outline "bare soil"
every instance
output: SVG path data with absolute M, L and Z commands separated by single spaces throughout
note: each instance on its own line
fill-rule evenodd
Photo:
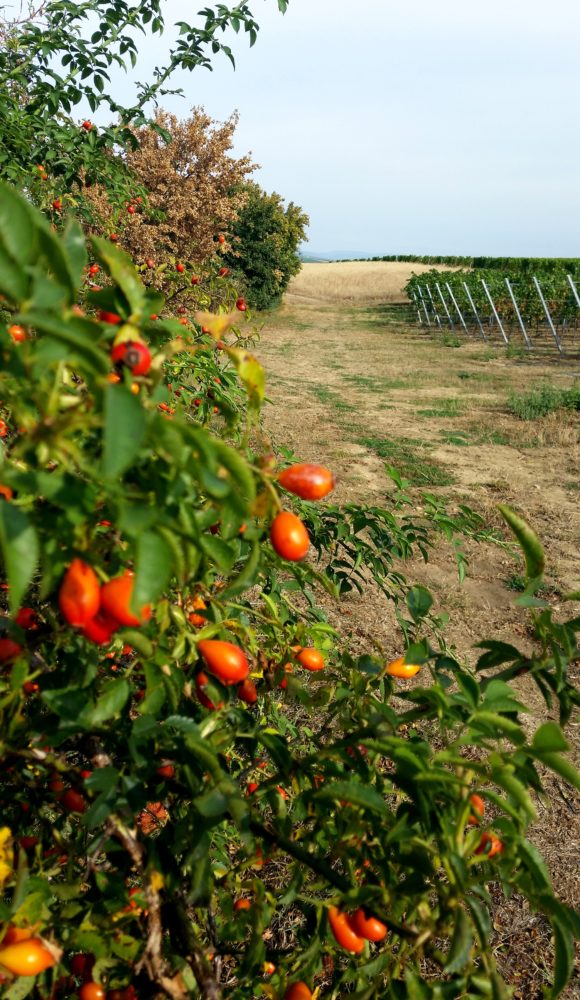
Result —
M 384 465 L 400 467 L 420 508 L 422 491 L 440 494 L 456 504 L 466 503 L 499 528 L 498 502 L 508 502 L 527 518 L 544 540 L 548 565 L 545 593 L 559 612 L 562 593 L 580 587 L 580 413 L 564 409 L 530 422 L 517 419 L 508 409 L 510 392 L 523 393 L 544 382 L 566 389 L 580 377 L 580 363 L 547 355 L 522 359 L 470 337 L 449 338 L 410 324 L 410 314 L 392 307 L 405 301 L 403 285 L 418 265 L 361 263 L 305 265 L 291 285 L 282 308 L 267 318 L 257 353 L 266 367 L 268 396 L 274 406 L 266 408 L 265 423 L 275 445 L 291 448 L 300 459 L 330 465 L 339 479 L 333 502 L 386 503 L 393 486 Z M 525 645 L 529 636 L 524 613 L 513 604 L 523 567 L 517 556 L 491 545 L 465 543 L 470 562 L 468 579 L 461 586 L 450 545 L 442 539 L 428 564 L 416 560 L 403 566 L 407 578 L 430 587 L 439 609 L 451 615 L 446 635 L 463 657 L 474 660 L 473 644 L 485 636 Z M 551 946 L 549 926 L 542 916 L 530 912 L 524 901 L 515 897 L 498 905 L 494 918 L 495 946 L 500 966 L 514 990 L 514 1000 L 540 1000 L 550 978 Z M 562 901 L 578 905 L 580 802 L 563 782 L 548 775 L 547 796 L 538 803 L 539 818 L 530 835 L 546 859 Z M 351 596 L 339 603 L 324 601 L 329 618 L 356 650 L 369 649 L 377 639 L 389 654 L 400 655 L 401 640 L 390 604 L 372 584 L 363 596 Z M 557 714 L 548 710 L 532 683 L 523 681 L 519 692 L 530 711 L 530 730 Z M 578 979 L 564 994 L 567 1000 L 580 996 Z M 578 747 L 576 724 L 570 724 L 567 737 Z

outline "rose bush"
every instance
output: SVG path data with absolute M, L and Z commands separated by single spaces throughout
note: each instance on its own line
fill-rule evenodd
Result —
M 561 727 L 548 721 L 530 735 L 525 707 L 509 681 L 526 673 L 559 708 L 563 725 L 579 698 L 567 670 L 578 657 L 578 617 L 561 622 L 535 594 L 543 573 L 543 550 L 530 528 L 508 509 L 503 513 L 524 551 L 529 585 L 519 603 L 528 608 L 534 638 L 531 651 L 486 638 L 475 669 L 429 641 L 430 594 L 397 579 L 408 644 L 397 667 L 377 652 L 353 658 L 315 604 L 318 581 L 337 593 L 341 581 L 308 561 L 286 562 L 270 544 L 270 526 L 281 510 L 302 515 L 324 555 L 323 532 L 341 538 L 339 511 L 317 521 L 315 500 L 296 505 L 277 480 L 279 470 L 257 423 L 265 378 L 256 357 L 236 339 L 235 314 L 204 315 L 187 327 L 166 316 L 160 295 L 144 286 L 126 254 L 104 239 L 92 239 L 89 259 L 81 230 L 70 221 L 60 237 L 29 203 L 4 185 L 0 189 L 1 413 L 6 431 L 1 447 L 0 545 L 6 590 L 0 656 L 1 855 L 0 952 L 5 996 L 189 996 L 245 998 L 314 989 L 363 998 L 508 997 L 491 949 L 490 880 L 506 893 L 518 891 L 553 923 L 555 959 L 551 996 L 558 996 L 571 976 L 575 915 L 555 896 L 544 861 L 526 835 L 546 767 L 578 785 Z M 412 514 L 395 499 L 390 519 L 373 509 L 361 523 L 391 531 L 393 556 L 404 533 L 413 545 Z M 115 357 L 116 344 L 146 344 L 151 364 L 141 375 Z M 80 294 L 90 258 L 104 274 L 102 291 Z M 430 529 L 418 523 L 416 538 L 428 539 Z M 8 332 L 15 324 L 26 332 L 17 340 Z

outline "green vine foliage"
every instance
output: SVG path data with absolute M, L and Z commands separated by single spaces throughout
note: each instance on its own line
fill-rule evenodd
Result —
M 161 298 L 145 288 L 128 258 L 105 240 L 86 242 L 74 221 L 59 236 L 27 201 L 6 185 L 0 188 L 1 392 L 0 547 L 6 590 L 0 644 L 0 805 L 0 929 L 29 926 L 53 949 L 53 966 L 35 977 L 3 976 L 4 998 L 75 996 L 85 974 L 126 996 L 247 1000 L 260 994 L 278 998 L 298 979 L 328 997 L 447 1000 L 509 997 L 494 960 L 490 883 L 506 895 L 518 891 L 552 923 L 555 960 L 549 996 L 558 997 L 571 977 L 577 917 L 555 896 L 545 863 L 527 836 L 546 768 L 578 786 L 562 728 L 550 721 L 533 731 L 516 677 L 528 676 L 567 722 L 578 695 L 568 679 L 568 666 L 578 659 L 579 617 L 555 621 L 551 609 L 535 597 L 544 564 L 540 543 L 530 528 L 509 510 L 506 518 L 526 556 L 528 588 L 519 599 L 532 631 L 525 650 L 486 638 L 474 668 L 426 638 L 432 598 L 423 588 L 407 588 L 404 608 L 413 636 L 401 655 L 417 671 L 413 685 L 399 680 L 377 649 L 360 657 L 343 648 L 315 602 L 316 566 L 295 575 L 267 540 L 270 520 L 283 501 L 256 417 L 264 389 L 260 366 L 246 346 L 240 347 L 226 312 L 190 329 L 164 316 Z M 132 611 L 150 601 L 153 615 L 142 627 L 122 627 L 101 647 L 65 621 L 58 606 L 63 574 L 80 557 L 104 583 L 129 568 L 134 571 Z M 412 529 L 384 511 L 347 509 L 342 531 L 337 507 L 307 519 L 321 552 L 360 530 L 375 547 L 392 535 L 399 556 Z M 208 671 L 199 643 L 212 638 L 232 643 L 247 655 L 258 698 L 249 705 Z M 357 955 L 341 948 L 328 928 L 331 905 L 348 914 L 363 907 L 387 928 L 381 942 L 362 942 Z M 116 376 L 110 365 L 113 341 L 126 335 L 148 345 L 153 359 L 148 373 Z M 78 308 L 85 267 L 95 259 L 107 276 L 101 292 L 90 292 L 84 312 Z M 314 675 L 300 667 L 298 647 L 314 647 L 324 656 L 325 669 Z M 215 389 L 226 396 L 231 416 L 194 402 Z M 486 811 L 472 820 L 474 793 L 482 797 Z M 106 322 L 102 310 L 116 313 L 121 323 Z M 342 587 L 335 561 L 330 584 Z M 426 537 L 420 521 L 413 545 Z

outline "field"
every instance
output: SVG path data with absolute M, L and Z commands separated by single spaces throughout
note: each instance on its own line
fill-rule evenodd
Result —
M 545 541 L 548 563 L 545 594 L 557 608 L 560 595 L 580 584 L 579 532 L 580 412 L 565 404 L 580 375 L 578 363 L 510 357 L 503 349 L 448 335 L 431 336 L 425 331 L 405 325 L 395 304 L 404 300 L 402 288 L 416 264 L 363 263 L 307 264 L 292 284 L 282 309 L 267 320 L 258 353 L 266 366 L 271 409 L 266 408 L 266 424 L 275 442 L 291 449 L 303 460 L 323 461 L 339 474 L 336 500 L 380 504 L 393 486 L 383 468 L 394 465 L 410 483 L 410 492 L 418 498 L 424 490 L 470 505 L 499 528 L 496 504 L 507 501 L 526 516 Z M 522 581 L 522 563 L 507 550 L 489 545 L 465 545 L 470 561 L 467 581 L 461 586 L 450 546 L 442 542 L 430 564 L 410 563 L 403 568 L 408 577 L 429 587 L 450 619 L 446 634 L 465 657 L 473 658 L 472 644 L 482 635 L 525 641 L 527 627 L 523 613 L 512 605 Z M 515 898 L 495 915 L 496 950 L 502 966 L 512 983 L 516 1000 L 538 1000 L 547 981 L 549 934 L 545 924 Z M 538 804 L 540 818 L 532 837 L 547 859 L 561 898 L 572 905 L 577 888 L 578 808 L 561 782 L 549 777 L 550 798 Z M 329 619 L 362 650 L 378 639 L 393 656 L 398 655 L 400 639 L 389 603 L 371 587 L 364 597 L 352 596 L 337 605 L 326 601 Z M 546 717 L 545 706 L 527 683 L 520 694 L 530 707 L 534 725 Z M 565 997 L 579 996 L 572 984 Z M 574 742 L 574 726 L 568 736 Z
M 389 263 L 368 261 L 370 262 L 327 262 L 304 265 L 298 278 L 294 280 L 286 297 L 286 303 L 291 304 L 314 302 L 328 304 L 332 302 L 350 302 L 367 305 L 384 302 L 401 303 L 408 300 L 403 288 L 413 273 L 426 274 L 434 269 L 430 264 L 412 264 L 401 262 Z M 454 268 L 442 267 L 436 269 L 449 271 Z

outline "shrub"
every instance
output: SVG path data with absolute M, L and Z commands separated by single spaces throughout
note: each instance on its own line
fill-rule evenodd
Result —
M 76 306 L 86 258 L 81 232 L 70 222 L 61 238 L 12 190 L 0 186 L 0 292 L 5 296 L 0 342 L 3 355 L 0 550 L 8 589 L 0 648 L 0 799 L 4 826 L 0 833 L 0 935 L 30 934 L 25 947 L 0 944 L 0 965 L 17 976 L 7 993 L 67 996 L 82 986 L 83 997 L 105 989 L 146 996 L 249 999 L 261 989 L 267 965 L 270 989 L 281 995 L 292 982 L 322 980 L 337 993 L 402 998 L 507 997 L 492 949 L 489 880 L 506 893 L 519 892 L 552 922 L 555 947 L 552 998 L 563 990 L 572 973 L 575 915 L 555 897 L 544 862 L 526 836 L 542 786 L 539 764 L 578 785 L 561 728 L 552 720 L 529 734 L 523 705 L 509 681 L 527 673 L 566 723 L 579 696 L 567 679 L 567 666 L 577 658 L 579 618 L 555 622 L 550 607 L 533 596 L 543 574 L 543 550 L 530 528 L 507 508 L 503 512 L 526 556 L 526 590 L 518 600 L 530 609 L 531 633 L 524 652 L 507 643 L 483 639 L 476 670 L 424 637 L 433 598 L 423 587 L 408 590 L 402 627 L 411 644 L 392 662 L 378 649 L 356 658 L 339 643 L 312 596 L 317 567 L 281 560 L 268 542 L 269 524 L 282 505 L 271 455 L 250 451 L 245 432 L 236 443 L 217 415 L 200 421 L 193 394 L 242 380 L 253 420 L 264 393 L 262 370 L 247 349 L 232 344 L 214 353 L 229 318 L 209 317 L 208 335 L 192 338 L 176 321 L 148 319 L 160 298 L 144 288 L 126 255 L 104 240 L 92 240 L 92 249 L 111 284 L 90 298 L 107 316 L 80 315 Z M 382 541 L 385 532 L 411 542 L 410 514 L 402 536 L 384 512 L 366 511 L 357 524 Z M 149 347 L 151 366 L 137 377 L 128 367 L 148 359 L 143 347 L 111 373 L 111 346 L 126 339 Z M 340 520 L 333 510 L 313 531 L 340 541 Z M 37 961 L 35 985 L 22 981 L 23 952 Z M 351 565 L 357 512 L 350 509 L 345 527 Z M 444 509 L 436 504 L 432 515 L 449 527 Z M 24 327 L 24 340 L 7 333 L 14 324 Z M 408 688 L 399 678 L 418 677 Z
M 579 698 L 567 675 L 578 654 L 579 617 L 555 621 L 549 606 L 537 598 L 544 567 L 542 547 L 530 527 L 507 508 L 501 511 L 525 554 L 525 590 L 517 600 L 531 615 L 525 649 L 484 638 L 475 669 L 438 641 L 432 648 L 433 599 L 424 587 L 409 587 L 393 561 L 415 549 L 428 552 L 432 525 L 454 542 L 456 532 L 479 536 L 482 522 L 464 507 L 452 518 L 440 498 L 426 495 L 424 516 L 417 520 L 401 476 L 392 509 L 294 505 L 281 482 L 308 496 L 291 473 L 280 477 L 257 423 L 265 389 L 264 372 L 234 325 L 234 285 L 209 277 L 202 304 L 219 302 L 220 312 L 177 321 L 160 293 L 144 285 L 132 259 L 106 239 L 91 238 L 67 215 L 61 231 L 30 205 L 37 192 L 24 179 L 23 149 L 47 152 L 66 193 L 52 192 L 53 223 L 90 160 L 106 176 L 113 136 L 127 142 L 144 120 L 141 107 L 164 86 L 172 67 L 207 64 L 204 44 L 229 52 L 215 37 L 227 25 L 256 34 L 248 6 L 206 8 L 201 31 L 184 24 L 171 61 L 102 144 L 91 127 L 82 153 L 66 115 L 83 95 L 97 108 L 110 63 L 136 51 L 130 28 L 164 25 L 158 0 L 128 7 L 119 0 L 96 4 L 44 4 L 45 31 L 28 26 L 0 56 L 8 155 L 27 198 L 0 184 L 0 559 L 4 577 L 0 631 L 0 979 L 6 1000 L 82 997 L 245 999 L 261 994 L 307 1000 L 315 981 L 334 995 L 397 1000 L 507 997 L 491 943 L 492 880 L 497 894 L 521 893 L 553 925 L 555 961 L 550 995 L 557 998 L 571 977 L 577 917 L 554 894 L 544 862 L 526 836 L 546 768 L 578 786 L 562 730 Z M 363 563 L 389 595 L 396 591 L 401 637 L 394 661 L 378 646 L 360 657 L 342 645 L 315 599 L 319 582 L 335 594 L 361 585 Z M 270 527 L 283 508 L 307 522 L 320 560 L 300 562 Z M 510 681 L 527 674 L 561 716 L 534 731 Z M 81 37 L 79 24 L 96 9 L 103 19 L 90 44 Z M 69 56 L 65 80 L 53 72 L 57 53 Z M 121 181 L 111 167 L 112 196 Z M 323 469 L 322 494 L 333 476 Z
M 268 194 L 253 182 L 244 187 L 245 201 L 231 230 L 232 249 L 226 256 L 226 261 L 240 278 L 246 290 L 249 305 L 257 309 L 269 309 L 279 304 L 292 276 L 299 272 L 301 264 L 297 248 L 305 237 L 308 218 L 298 206 L 291 202 L 285 208 L 282 197 L 276 193 Z
M 508 404 L 510 411 L 521 420 L 534 420 L 560 409 L 580 409 L 580 386 L 574 386 L 569 389 L 562 389 L 546 383 L 533 388 L 529 392 L 521 394 L 513 393 L 509 396 Z
M 137 145 L 125 153 L 125 162 L 140 191 L 146 195 L 129 214 L 127 203 L 111 201 L 109 190 L 100 186 L 92 188 L 85 194 L 99 223 L 95 230 L 104 235 L 116 232 L 119 236 L 119 242 L 135 261 L 143 265 L 151 258 L 156 264 L 149 277 L 156 286 L 169 288 L 168 280 L 175 276 L 175 265 L 179 262 L 187 267 L 189 275 L 227 247 L 227 235 L 243 208 L 246 195 L 241 183 L 254 168 L 249 157 L 233 158 L 231 152 L 237 120 L 235 114 L 223 124 L 216 123 L 200 108 L 195 108 L 186 120 L 180 121 L 174 115 L 158 110 L 155 116 L 155 127 L 148 126 L 136 131 Z M 226 242 L 220 243 L 218 238 L 226 236 Z
M 107 184 L 109 195 L 130 196 L 131 184 L 120 159 L 111 155 L 113 150 L 130 150 L 135 145 L 135 130 L 148 125 L 163 130 L 144 110 L 162 96 L 172 75 L 179 69 L 191 70 L 211 66 L 211 59 L 220 51 L 233 62 L 233 54 L 223 36 L 228 28 L 238 33 L 242 27 L 251 44 L 255 43 L 259 27 L 247 2 L 230 10 L 223 5 L 206 6 L 197 22 L 181 21 L 178 39 L 165 50 L 159 43 L 159 63 L 151 82 L 134 82 L 135 102 L 123 107 L 109 88 L 111 66 L 130 72 L 139 64 L 139 31 L 149 32 L 161 39 L 165 25 L 165 5 L 159 0 L 145 0 L 137 5 L 129 5 L 123 0 L 87 0 L 83 4 L 51 2 L 29 6 L 28 14 L 21 12 L 11 21 L 6 14 L 0 15 L 0 170 L 3 178 L 27 189 L 37 180 L 36 165 L 44 166 L 48 183 L 58 184 L 59 194 L 82 190 L 85 181 Z M 109 111 L 115 122 L 99 129 L 90 121 L 88 129 L 73 118 L 74 110 L 85 100 L 93 112 Z M 33 193 L 42 199 L 44 188 L 35 182 Z M 278 0 L 278 8 L 284 13 L 288 0 Z

